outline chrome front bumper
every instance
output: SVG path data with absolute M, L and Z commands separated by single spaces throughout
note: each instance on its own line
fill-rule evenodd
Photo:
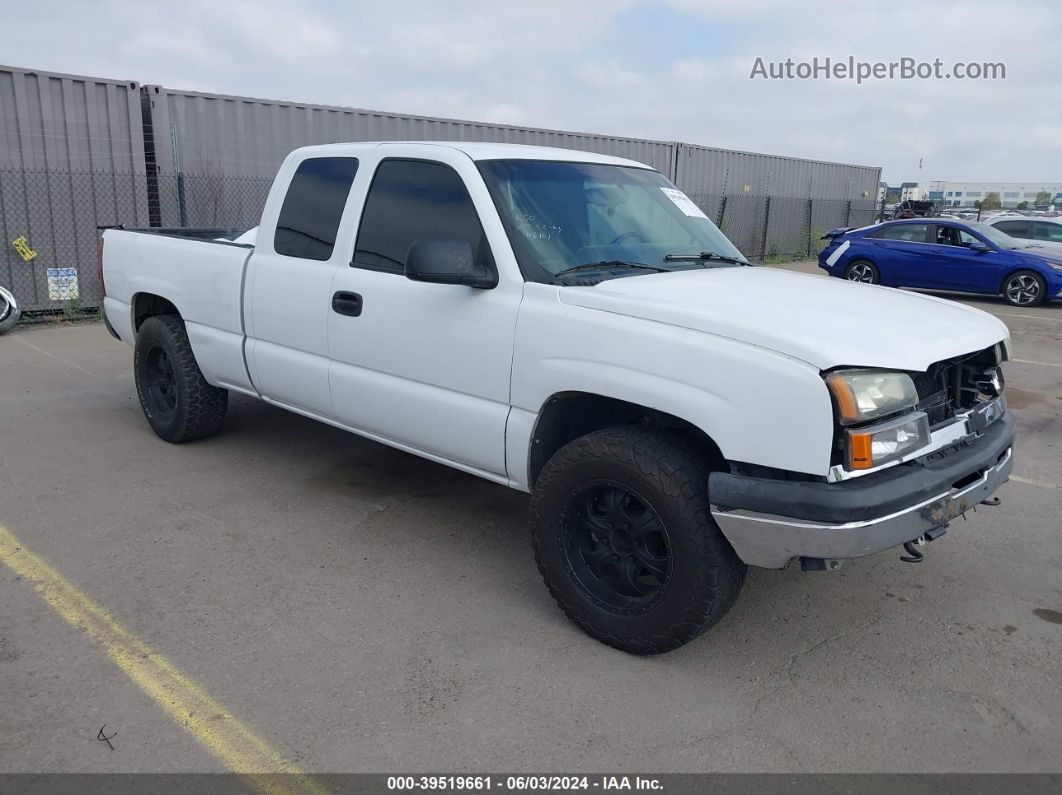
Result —
M 740 558 L 747 564 L 769 568 L 783 568 L 797 557 L 838 560 L 867 555 L 911 541 L 948 523 L 990 497 L 1009 478 L 1013 464 L 1013 420 L 1008 412 L 975 441 L 949 454 L 943 453 L 896 468 L 892 473 L 840 483 L 803 483 L 760 479 L 721 473 L 710 476 L 711 514 Z

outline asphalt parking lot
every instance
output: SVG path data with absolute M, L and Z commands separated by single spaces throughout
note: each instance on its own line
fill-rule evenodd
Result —
M 752 771 L 1060 771 L 1062 721 L 1062 305 L 1017 310 L 993 299 L 966 301 L 1004 319 L 1012 331 L 1014 360 L 1006 366 L 1009 400 L 1018 424 L 1015 478 L 1001 489 L 1002 504 L 958 521 L 917 566 L 890 552 L 853 562 L 835 574 L 753 570 L 736 607 L 711 633 L 669 655 L 639 659 L 597 644 L 570 625 L 551 601 L 534 568 L 526 526 L 526 496 L 248 399 L 233 398 L 224 432 L 204 442 L 172 447 L 154 437 L 140 413 L 131 376 L 131 351 L 96 325 L 23 329 L 0 338 L 0 526 L 219 704 L 218 725 L 231 716 L 305 771 L 582 771 L 637 772 Z M 59 614 L 47 591 L 0 565 L 0 772 L 223 771 L 223 762 L 135 677 L 107 640 Z M 103 723 L 112 746 L 96 739 Z

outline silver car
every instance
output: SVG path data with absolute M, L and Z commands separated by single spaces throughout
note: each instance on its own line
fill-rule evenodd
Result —
M 1039 246 L 1053 250 L 1062 250 L 1062 218 L 1046 218 L 1022 216 L 1004 215 L 986 221 L 990 225 L 1012 237 L 1029 241 L 1030 245 Z

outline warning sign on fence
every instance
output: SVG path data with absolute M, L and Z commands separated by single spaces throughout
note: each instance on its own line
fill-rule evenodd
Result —
M 77 268 L 47 268 L 48 300 L 71 300 L 79 298 L 79 292 Z
M 33 250 L 25 236 L 20 236 L 11 241 L 18 254 L 22 257 L 24 261 L 28 262 L 37 256 L 37 252 Z

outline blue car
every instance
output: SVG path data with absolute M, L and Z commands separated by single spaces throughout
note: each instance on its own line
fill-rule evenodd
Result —
M 858 229 L 839 228 L 828 232 L 829 243 L 819 256 L 818 263 L 829 275 L 853 281 L 892 286 L 1000 295 L 1011 305 L 1026 307 L 1062 297 L 1062 254 L 1007 235 L 985 223 L 969 223 L 943 218 L 918 218 L 889 222 Z

